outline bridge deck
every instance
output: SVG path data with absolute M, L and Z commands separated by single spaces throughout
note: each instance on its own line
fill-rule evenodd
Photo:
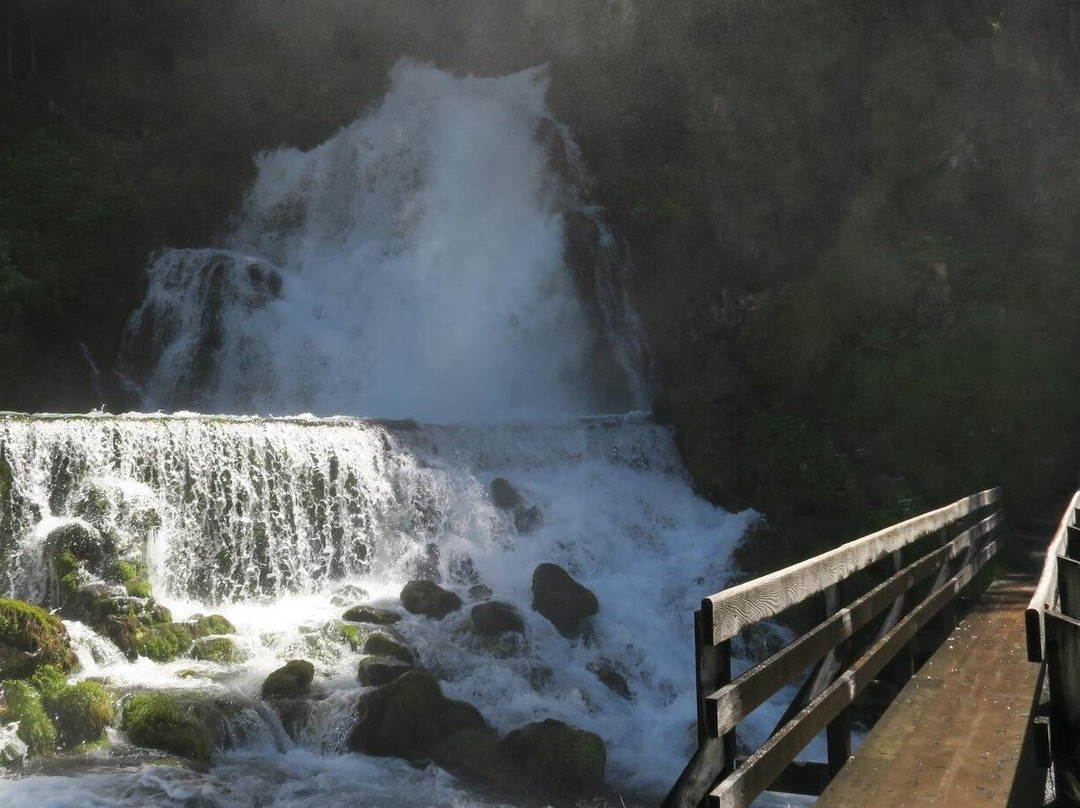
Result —
M 818 808 L 856 808 L 894 806 L 988 806 L 1018 808 L 1043 805 L 1044 774 L 1035 765 L 1027 725 L 1035 694 L 1038 665 L 1027 661 L 1023 613 L 1035 583 L 1027 577 L 1007 577 L 993 584 L 939 650 L 914 676 L 817 802 Z

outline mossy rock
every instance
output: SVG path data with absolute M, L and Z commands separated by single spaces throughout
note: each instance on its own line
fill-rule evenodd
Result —
M 205 723 L 182 708 L 173 695 L 161 692 L 135 694 L 123 703 L 121 727 L 134 745 L 160 750 L 204 764 L 209 763 L 211 748 L 210 733 Z
M 599 736 L 552 719 L 532 723 L 510 733 L 500 744 L 500 749 L 506 757 L 522 767 L 527 773 L 565 793 L 575 795 L 592 793 L 603 786 L 607 750 Z
M 269 674 L 262 684 L 261 691 L 262 698 L 283 698 L 287 699 L 303 697 L 309 693 L 314 676 L 314 665 L 306 660 L 290 660 L 285 665 Z
M 380 625 L 392 625 L 401 619 L 400 615 L 390 610 L 364 605 L 360 605 L 351 608 L 342 615 L 342 620 L 353 622 Z
M 344 642 L 349 646 L 351 650 L 359 652 L 362 648 L 367 635 L 357 626 L 341 621 L 334 621 L 327 625 L 327 634 L 336 640 L 340 640 Z
M 113 723 L 114 713 L 112 699 L 103 686 L 96 682 L 85 681 L 72 685 L 66 685 L 56 692 L 43 695 L 43 704 L 58 730 L 60 746 L 66 749 L 101 740 L 107 727 Z
M 390 683 L 362 696 L 357 703 L 355 724 L 347 741 L 348 749 L 367 754 L 396 756 L 411 760 L 429 758 L 433 747 L 455 734 L 467 729 L 486 730 L 487 723 L 477 709 L 468 703 L 447 699 L 433 676 L 425 671 L 415 670 L 404 674 Z
M 131 645 L 131 651 L 140 656 L 144 656 L 158 662 L 168 662 L 189 651 L 192 647 L 193 641 L 188 627 L 184 624 L 170 622 L 150 625 L 140 625 L 136 630 Z
M 475 605 L 471 612 L 472 630 L 483 636 L 495 636 L 508 632 L 525 633 L 525 626 L 522 616 L 512 604 L 499 601 L 491 601 Z
M 435 744 L 431 751 L 432 758 L 440 766 L 454 773 L 493 782 L 504 780 L 513 773 L 514 767 L 512 763 L 502 752 L 497 734 L 492 730 L 485 728 L 467 728 L 459 731 Z
M 32 674 L 42 665 L 54 665 L 63 671 L 68 672 L 77 666 L 77 657 L 70 645 L 68 634 L 60 619 L 40 608 L 19 600 L 0 598 L 0 679 L 24 678 Z
M 141 598 L 152 598 L 152 587 L 146 575 L 146 571 L 140 563 L 124 560 L 119 560 L 113 563 L 110 573 L 113 578 L 123 585 L 128 595 Z
M 368 636 L 362 647 L 362 652 L 369 655 L 394 658 L 411 665 L 415 662 L 412 652 L 405 646 L 383 633 L 375 633 Z
M 46 564 L 51 568 L 55 568 L 57 559 L 62 556 L 68 556 L 86 569 L 99 576 L 106 576 L 115 561 L 116 544 L 112 536 L 104 535 L 94 527 L 82 521 L 74 520 L 52 530 L 44 540 L 43 551 Z
M 402 604 L 406 610 L 413 614 L 420 614 L 440 621 L 448 614 L 461 608 L 462 602 L 456 594 L 443 588 L 431 580 L 422 579 L 408 582 L 403 588 L 400 597 Z
M 244 661 L 248 655 L 239 649 L 234 640 L 227 637 L 202 637 L 195 641 L 190 652 L 190 656 L 195 659 L 223 664 L 230 664 Z
M 32 755 L 48 754 L 56 750 L 58 739 L 58 733 L 56 727 L 46 712 L 39 694 L 27 681 L 8 681 L 3 684 L 5 706 L 3 712 L 3 722 L 19 722 L 17 735 L 27 746 L 28 753 Z
M 197 615 L 185 623 L 192 638 L 197 639 L 213 635 L 236 634 L 236 628 L 226 617 L 217 614 L 207 616 Z
M 388 684 L 413 669 L 413 665 L 396 659 L 374 656 L 369 656 L 359 661 L 357 679 L 362 685 L 376 687 Z

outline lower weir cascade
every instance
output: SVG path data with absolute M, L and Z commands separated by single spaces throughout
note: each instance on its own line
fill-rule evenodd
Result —
M 2 784 L 13 795 L 91 788 L 108 804 L 167 804 L 177 789 L 196 789 L 214 805 L 309 805 L 311 797 L 288 796 L 295 776 L 330 805 L 364 794 L 363 805 L 470 804 L 484 800 L 433 766 L 419 771 L 395 760 L 348 753 L 356 700 L 367 688 L 357 681 L 357 664 L 365 655 L 341 624 L 345 609 L 369 603 L 401 617 L 390 629 L 450 696 L 477 705 L 499 734 L 550 717 L 598 734 L 607 746 L 607 782 L 632 793 L 661 793 L 680 771 L 694 719 L 690 615 L 703 590 L 688 569 L 713 581 L 724 580 L 729 550 L 752 516 L 726 514 L 695 497 L 684 478 L 668 429 L 641 415 L 466 428 L 367 420 L 139 415 L 34 416 L 0 415 L 0 527 L 4 589 L 15 596 L 56 607 L 55 537 L 75 525 L 146 574 L 151 594 L 179 623 L 197 614 L 221 613 L 232 625 L 239 654 L 233 661 L 129 659 L 104 632 L 67 620 L 83 666 L 76 676 L 102 679 L 116 695 L 153 688 L 197 691 L 232 704 L 230 731 L 218 733 L 209 775 L 168 768 L 107 769 L 75 778 L 35 776 Z M 532 577 L 540 563 L 557 563 L 595 594 L 600 610 L 569 637 L 533 608 Z M 303 658 L 315 664 L 315 695 L 303 721 L 286 722 L 258 701 L 261 682 L 287 660 Z M 440 621 L 404 610 L 399 596 L 406 582 L 433 579 L 464 603 Z M 490 599 L 513 605 L 524 628 L 492 640 L 474 631 L 471 608 Z

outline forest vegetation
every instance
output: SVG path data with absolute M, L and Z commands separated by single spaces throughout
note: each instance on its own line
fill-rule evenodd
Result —
M 805 556 L 808 542 L 830 544 L 981 488 L 1001 484 L 1016 523 L 1037 525 L 1076 484 L 1080 460 L 1080 38 L 1068 4 L 1011 0 L 592 0 L 8 0 L 0 21 L 0 410 L 85 411 L 100 404 L 83 348 L 105 369 L 117 355 L 123 323 L 144 293 L 146 258 L 161 247 L 203 246 L 221 236 L 254 176 L 253 153 L 282 146 L 311 148 L 379 99 L 389 69 L 402 55 L 465 73 L 498 74 L 545 62 L 550 73 L 549 105 L 573 131 L 595 176 L 597 197 L 610 209 L 633 250 L 635 295 L 653 353 L 657 414 L 674 422 L 684 456 L 701 492 L 727 507 L 754 506 Z

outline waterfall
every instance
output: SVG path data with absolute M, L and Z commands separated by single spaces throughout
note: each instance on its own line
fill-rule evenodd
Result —
M 355 414 L 444 422 L 512 420 L 528 417 L 622 411 L 647 407 L 644 344 L 630 301 L 628 253 L 618 235 L 588 198 L 589 179 L 574 142 L 545 110 L 546 79 L 539 69 L 501 78 L 458 78 L 430 67 L 403 62 L 392 70 L 390 89 L 381 105 L 309 152 L 285 148 L 258 156 L 258 177 L 222 249 L 167 250 L 152 263 L 147 298 L 128 324 L 119 368 L 143 394 L 144 409 L 190 409 L 205 412 Z
M 56 530 L 86 530 L 147 575 L 155 598 L 178 621 L 215 611 L 231 621 L 239 657 L 230 661 L 129 659 L 108 639 L 74 619 L 68 624 L 86 676 L 106 680 L 114 693 L 169 688 L 208 713 L 215 751 L 207 774 L 129 758 L 90 757 L 71 779 L 43 774 L 3 782 L 0 806 L 32 804 L 275 806 L 475 805 L 499 802 L 432 766 L 418 770 L 399 760 L 344 753 L 361 687 L 356 672 L 361 653 L 340 630 L 343 609 L 365 602 L 400 612 L 395 630 L 450 697 L 476 704 L 499 734 L 550 717 L 598 734 L 607 746 L 607 782 L 636 805 L 656 801 L 680 772 L 696 739 L 692 610 L 730 575 L 727 557 L 756 515 L 727 513 L 694 496 L 668 430 L 648 417 L 648 356 L 631 300 L 629 251 L 605 212 L 590 198 L 590 177 L 569 132 L 547 113 L 542 68 L 500 78 L 461 77 L 405 61 L 395 66 L 383 102 L 313 150 L 282 149 L 257 156 L 258 177 L 220 246 L 164 250 L 151 261 L 146 298 L 128 321 L 117 369 L 141 399 L 144 414 L 0 415 L 0 583 L 7 594 L 52 606 L 60 596 L 47 549 Z M 532 607 L 532 572 L 545 561 L 559 564 L 596 595 L 601 609 L 581 636 L 566 637 Z M 268 673 L 294 657 L 314 663 L 318 695 L 298 728 L 259 701 L 259 686 Z M 401 587 L 414 578 L 434 579 L 460 596 L 466 607 L 438 621 L 402 611 Z M 470 607 L 488 597 L 516 606 L 525 630 L 493 645 L 470 631 Z M 497 477 L 510 482 L 522 507 L 501 508 L 492 491 Z M 7 755 L 20 754 L 8 728 L 0 728 Z

